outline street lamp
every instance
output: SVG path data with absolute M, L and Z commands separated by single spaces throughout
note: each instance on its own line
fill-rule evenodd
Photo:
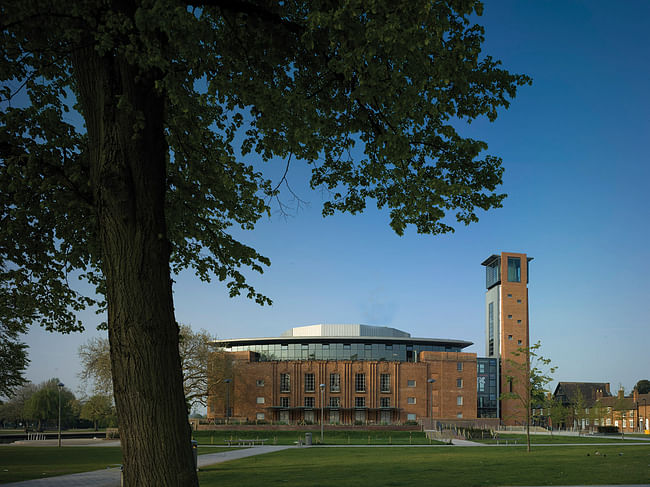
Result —
M 233 380 L 229 378 L 224 380 L 224 381 L 227 385 L 227 398 L 226 419 L 226 424 L 229 424 L 230 410 L 230 384 Z
M 321 397 L 321 413 L 320 417 L 321 423 L 321 439 L 320 441 L 322 445 L 323 443 L 323 438 L 324 418 L 323 414 L 324 408 L 324 396 L 325 384 L 321 383 L 320 385 Z
M 58 447 L 61 447 L 61 392 L 64 385 L 61 381 L 57 384 L 58 388 L 58 421 Z
M 435 379 L 431 378 L 427 380 L 428 384 L 430 384 L 431 392 L 431 397 L 430 414 L 431 424 L 431 428 L 433 428 L 433 384 L 435 383 Z
M 643 398 L 644 408 L 644 423 L 643 425 L 644 431 L 650 428 L 646 425 L 648 425 L 647 406 L 646 398 Z

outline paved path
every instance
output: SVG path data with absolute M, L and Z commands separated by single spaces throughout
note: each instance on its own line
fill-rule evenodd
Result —
M 106 468 L 108 469 L 44 478 L 6 484 L 2 487 L 106 487 L 120 487 L 120 468 Z M 199 468 L 223 462 L 282 450 L 297 447 L 291 446 L 257 446 L 255 447 L 201 455 L 198 456 L 198 462 Z

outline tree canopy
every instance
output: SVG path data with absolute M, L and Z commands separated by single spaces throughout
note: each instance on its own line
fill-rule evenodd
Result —
M 262 304 L 271 300 L 246 283 L 245 269 L 262 272 L 269 259 L 231 235 L 232 225 L 251 230 L 278 193 L 278 182 L 270 183 L 260 171 L 263 164 L 281 157 L 287 167 L 298 162 L 311 165 L 311 186 L 325 188 L 324 216 L 340 212 L 359 213 L 371 202 L 389 211 L 390 225 L 400 235 L 410 225 L 423 234 L 450 233 L 454 220 L 464 224 L 478 220 L 477 212 L 500 206 L 504 196 L 496 192 L 503 173 L 500 158 L 485 153 L 487 143 L 459 135 L 458 127 L 481 116 L 493 121 L 529 77 L 509 73 L 492 57 L 480 52 L 485 30 L 474 23 L 484 7 L 477 1 L 375 0 L 327 1 L 217 0 L 107 0 L 7 0 L 1 3 L 0 102 L 0 257 L 3 264 L 0 279 L 17 304 L 13 311 L 26 323 L 39 323 L 51 330 L 67 332 L 83 328 L 75 312 L 92 305 L 107 309 L 115 399 L 120 423 L 126 485 L 196 485 L 185 414 L 171 274 L 190 267 L 205 281 L 215 276 L 227 284 L 231 297 L 242 293 Z M 166 424 L 166 449 L 149 452 L 158 424 Z M 96 287 L 92 296 L 71 283 L 76 276 Z

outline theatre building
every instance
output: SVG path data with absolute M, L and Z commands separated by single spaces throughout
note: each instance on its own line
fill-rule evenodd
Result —
M 487 305 L 486 332 L 488 358 L 462 351 L 473 343 L 455 339 L 411 337 L 409 333 L 394 328 L 356 324 L 320 324 L 293 328 L 276 337 L 228 339 L 215 342 L 215 346 L 225 351 L 227 365 L 210 373 L 212 384 L 208 404 L 208 417 L 215 420 L 256 421 L 295 423 L 353 423 L 392 424 L 431 418 L 438 420 L 468 420 L 499 417 L 501 409 L 498 397 L 501 388 L 502 358 L 499 352 L 512 350 L 509 335 L 515 336 L 499 313 L 515 314 L 526 333 L 516 335 L 516 340 L 527 340 L 527 310 L 524 322 L 509 301 L 502 302 L 500 290 L 512 295 L 518 305 L 523 304 L 523 296 L 518 288 L 501 286 L 501 275 L 508 276 L 510 258 L 515 255 L 520 259 L 519 280 L 525 283 L 527 278 L 525 254 L 500 254 L 484 262 L 489 274 L 487 299 L 493 306 Z M 495 276 L 494 265 L 500 267 Z

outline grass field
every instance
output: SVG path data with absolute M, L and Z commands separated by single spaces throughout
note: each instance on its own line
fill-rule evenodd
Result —
M 440 444 L 440 442 L 429 441 L 421 431 L 388 431 L 350 430 L 338 430 L 336 431 L 325 431 L 323 444 L 328 445 L 391 445 L 417 445 Z M 226 439 L 268 439 L 267 445 L 291 445 L 300 440 L 304 440 L 305 431 L 198 431 L 193 433 L 193 438 L 203 444 L 223 445 Z M 311 431 L 314 445 L 320 442 L 320 431 Z
M 531 453 L 520 447 L 424 448 L 312 448 L 294 449 L 206 467 L 199 474 L 201 487 L 230 485 L 257 487 L 262 483 L 266 486 L 282 485 L 287 486 L 315 487 L 372 485 L 378 487 L 423 484 L 451 487 L 461 486 L 626 484 L 645 483 L 650 482 L 650 446 L 581 446 L 541 447 Z
M 642 443 L 643 440 L 626 435 L 623 441 L 620 436 L 601 437 L 603 436 L 577 436 L 547 435 L 531 434 L 530 439 L 532 444 L 578 444 L 601 443 L 614 443 L 631 442 Z M 498 444 L 513 443 L 526 445 L 526 434 L 499 434 Z M 488 439 L 478 439 L 472 440 L 480 443 L 491 444 L 497 444 L 497 439 L 490 438 Z
M 36 447 L 0 446 L 0 483 L 4 483 L 41 478 L 102 469 L 120 464 L 122 460 L 121 447 L 66 447 L 62 448 L 50 447 Z M 199 454 L 216 453 L 222 451 L 232 450 L 232 448 L 199 448 Z

